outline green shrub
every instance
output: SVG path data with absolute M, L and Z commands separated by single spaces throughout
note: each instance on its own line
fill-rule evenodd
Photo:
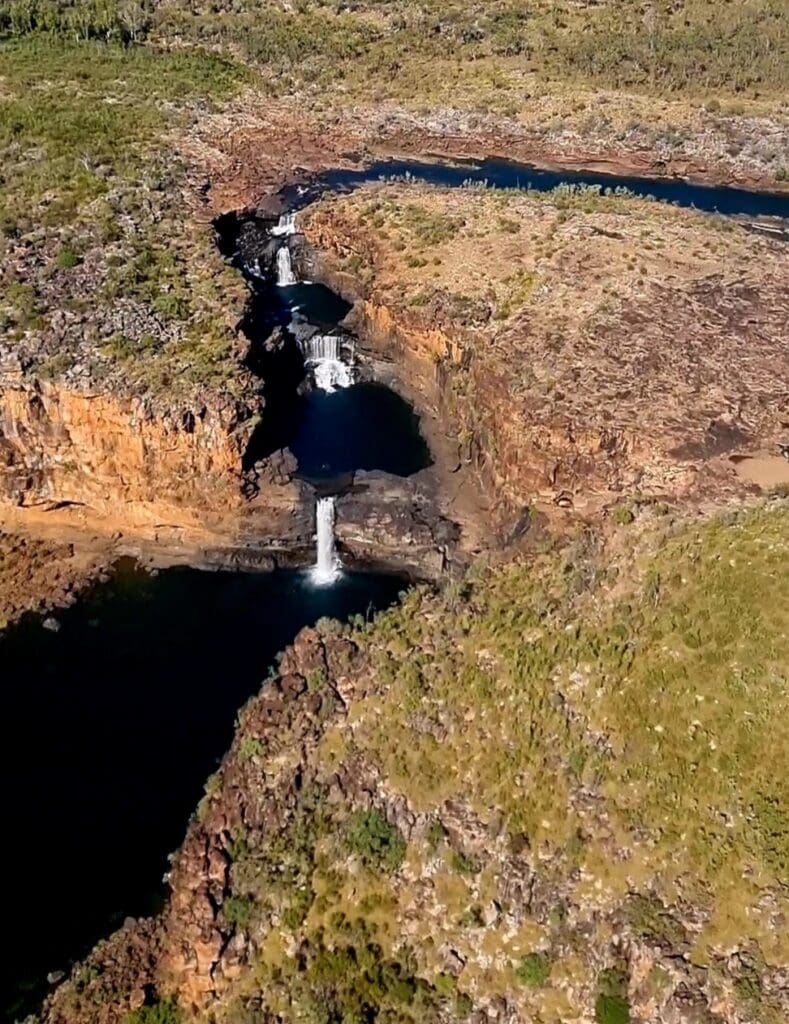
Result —
M 353 928 L 347 942 L 327 947 L 320 932 L 306 953 L 301 969 L 290 977 L 284 977 L 288 995 L 299 1009 L 298 1018 L 332 1024 L 345 1024 L 381 1021 L 404 1022 L 434 1019 L 437 994 L 427 983 L 415 975 L 411 957 L 401 954 L 399 960 L 387 959 L 380 946 L 370 940 L 364 929 Z
M 471 875 L 478 874 L 481 869 L 479 862 L 474 858 L 465 855 L 453 850 L 450 861 L 452 868 L 460 874 Z
M 427 841 L 431 850 L 436 850 L 445 840 L 447 835 L 446 830 L 440 821 L 433 821 L 429 827 L 427 833 Z
M 64 247 L 59 251 L 56 261 L 58 268 L 63 269 L 71 269 L 79 265 L 83 262 L 82 256 L 77 253 L 72 249 L 68 247 Z
M 254 902 L 250 897 L 244 896 L 231 895 L 225 899 L 222 905 L 222 914 L 226 922 L 242 930 L 248 929 L 253 916 L 255 907 Z
M 679 951 L 688 940 L 684 927 L 667 909 L 659 899 L 653 896 L 633 895 L 626 904 L 626 914 L 632 928 L 643 938 L 675 953 Z
M 380 811 L 374 809 L 367 811 L 357 811 L 350 818 L 347 835 L 349 846 L 370 866 L 391 871 L 397 870 L 403 862 L 406 850 L 406 844 L 398 830 L 387 821 Z
M 180 1024 L 182 1017 L 179 1009 L 174 999 L 165 999 L 154 1004 L 141 1007 L 128 1014 L 124 1019 L 123 1024 Z
M 595 1017 L 597 1024 L 630 1024 L 630 1009 L 627 992 L 628 980 L 626 972 L 620 967 L 607 969 L 601 972 L 598 978 L 598 993 L 595 1006 Z
M 444 998 L 448 998 L 456 992 L 457 984 L 456 980 L 452 975 L 441 973 L 435 979 L 434 986 L 439 995 Z
M 551 962 L 547 955 L 541 952 L 533 952 L 522 958 L 515 970 L 516 977 L 523 984 L 531 988 L 541 988 L 546 984 L 551 972 Z
M 297 929 L 305 920 L 313 902 L 313 895 L 312 890 L 302 889 L 295 892 L 290 905 L 283 914 L 283 921 L 286 926 L 293 930 Z
M 629 525 L 633 523 L 635 519 L 635 515 L 632 509 L 626 506 L 619 506 L 612 511 L 612 520 L 618 525 Z
M 244 760 L 249 760 L 261 754 L 263 750 L 263 746 L 259 738 L 249 735 L 245 735 L 242 739 L 239 745 L 239 755 Z

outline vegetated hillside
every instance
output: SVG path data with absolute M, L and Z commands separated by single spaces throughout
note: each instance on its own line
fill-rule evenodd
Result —
M 354 83 L 372 73 L 374 86 L 383 86 L 387 78 L 406 78 L 420 62 L 429 61 L 475 65 L 489 74 L 491 59 L 502 65 L 503 82 L 512 70 L 534 71 L 543 78 L 574 79 L 606 87 L 672 92 L 690 89 L 704 99 L 716 94 L 779 97 L 787 86 L 787 29 L 785 12 L 779 0 L 748 0 L 735 4 L 720 0 L 670 0 L 585 3 L 505 0 L 466 3 L 455 0 L 362 0 L 349 4 L 335 0 L 304 0 L 296 5 L 245 0 L 240 3 L 185 3 L 180 0 L 120 2 L 113 0 L 6 0 L 0 10 L 0 27 L 13 34 L 35 31 L 87 38 L 112 38 L 127 43 L 153 38 L 215 44 L 238 51 L 246 59 L 267 69 L 285 85 L 301 80 L 334 84 L 338 78 Z
M 300 218 L 303 229 L 336 271 L 360 283 L 366 300 L 362 313 L 374 333 L 401 335 L 405 348 L 435 362 L 445 402 L 461 425 L 460 440 L 512 511 L 538 496 L 552 500 L 565 490 L 581 508 L 636 495 L 716 495 L 742 486 L 728 457 L 761 446 L 789 482 L 789 468 L 775 445 L 784 438 L 784 392 L 789 370 L 784 328 L 789 314 L 789 284 L 785 245 L 756 236 L 735 222 L 616 192 L 567 185 L 544 194 L 477 188 L 450 189 L 390 181 L 366 186 L 349 196 L 328 196 Z
M 458 110 L 488 116 L 487 135 L 501 120 L 540 135 L 542 150 L 566 147 L 648 152 L 655 158 L 737 163 L 739 173 L 780 181 L 789 161 L 779 102 L 786 89 L 787 26 L 777 3 L 655 5 L 487 4 L 402 3 L 214 5 L 98 0 L 4 0 L 0 5 L 0 52 L 2 63 L 0 150 L 4 175 L 0 197 L 0 321 L 4 365 L 41 379 L 63 378 L 75 387 L 97 382 L 157 397 L 207 387 L 240 391 L 248 384 L 238 372 L 238 349 L 231 327 L 240 307 L 241 285 L 215 254 L 209 229 L 192 222 L 193 205 L 205 182 L 178 155 L 178 140 L 188 128 L 247 91 L 247 111 L 266 107 L 265 95 L 297 100 L 302 117 L 366 105 L 361 121 L 372 140 L 381 103 L 404 105 L 433 117 L 433 135 L 455 130 Z
M 77 387 L 104 381 L 106 387 L 141 393 L 189 393 L 190 389 L 211 384 L 238 393 L 243 384 L 238 369 L 239 343 L 231 328 L 243 305 L 244 290 L 236 274 L 223 266 L 207 226 L 196 226 L 184 195 L 186 170 L 167 145 L 167 134 L 193 117 L 206 96 L 227 97 L 239 86 L 243 72 L 218 57 L 199 53 L 171 53 L 31 35 L 1 44 L 2 70 L 0 149 L 4 183 L 0 200 L 3 261 L 0 273 L 0 319 L 4 365 L 44 379 L 63 377 Z
M 786 879 L 789 862 L 789 792 L 784 768 L 789 752 L 789 506 L 775 502 L 711 519 L 676 521 L 657 506 L 603 537 L 592 530 L 527 562 L 475 570 L 439 595 L 412 590 L 401 607 L 347 629 L 327 621 L 303 633 L 259 694 L 242 710 L 232 750 L 211 780 L 171 873 L 172 896 L 161 924 L 128 925 L 80 966 L 48 1007 L 47 1021 L 323 1021 L 402 1021 L 679 1022 L 780 1024 L 789 1012 Z

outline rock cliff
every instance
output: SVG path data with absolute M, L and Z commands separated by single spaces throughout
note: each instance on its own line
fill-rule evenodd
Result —
M 743 227 L 663 204 L 569 188 L 545 195 L 502 196 L 488 190 L 451 190 L 390 182 L 370 185 L 349 196 L 326 198 L 302 217 L 305 235 L 323 255 L 316 268 L 356 302 L 350 320 L 374 350 L 395 356 L 404 376 L 455 430 L 460 460 L 474 465 L 497 521 L 505 531 L 529 503 L 594 512 L 610 504 L 639 497 L 694 501 L 744 491 L 731 459 L 781 443 L 787 367 L 782 324 L 789 308 L 781 243 L 752 237 Z
M 14 381 L 4 380 L 0 389 L 0 452 L 2 456 L 0 496 L 18 505 L 87 505 L 100 515 L 148 521 L 170 517 L 178 507 L 238 509 L 241 499 L 240 462 L 251 432 L 251 411 L 236 401 L 213 398 L 202 407 L 161 411 L 142 398 L 87 391 L 80 392 L 54 382 L 20 378 Z

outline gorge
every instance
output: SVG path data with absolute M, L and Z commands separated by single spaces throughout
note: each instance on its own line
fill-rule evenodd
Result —
M 63 615 L 62 632 L 44 636 L 38 623 L 21 623 L 0 640 L 2 669 L 78 687 L 84 668 L 81 656 L 95 657 L 114 680 L 124 672 L 150 674 L 151 695 L 166 693 L 153 723 L 146 709 L 96 702 L 89 719 L 81 720 L 79 703 L 67 709 L 76 717 L 66 727 L 73 741 L 78 724 L 86 728 L 83 743 L 121 713 L 125 718 L 122 760 L 145 791 L 145 843 L 128 844 L 136 826 L 127 817 L 104 824 L 121 853 L 106 856 L 107 888 L 99 891 L 83 932 L 39 949 L 48 960 L 15 966 L 19 974 L 59 968 L 52 958 L 79 956 L 106 926 L 116 906 L 121 916 L 146 914 L 165 852 L 180 839 L 183 822 L 196 799 L 195 788 L 227 744 L 232 714 L 252 692 L 264 669 L 298 631 L 326 615 L 341 618 L 388 606 L 406 581 L 402 569 L 433 579 L 495 543 L 464 549 L 465 535 L 448 512 L 440 486 L 455 466 L 433 465 L 446 454 L 432 451 L 420 426 L 420 410 L 380 378 L 379 354 L 349 316 L 353 305 L 321 279 L 320 260 L 299 232 L 301 212 L 327 188 L 341 192 L 392 175 L 407 187 L 415 177 L 475 195 L 475 189 L 516 188 L 522 176 L 538 189 L 558 183 L 531 168 L 487 164 L 477 168 L 389 161 L 356 172 L 327 172 L 279 194 L 284 211 L 278 219 L 251 214 L 221 214 L 216 223 L 222 253 L 244 272 L 250 291 L 243 326 L 249 340 L 245 370 L 260 380 L 263 402 L 258 423 L 245 431 L 234 469 L 240 493 L 231 500 L 253 511 L 242 536 L 225 537 L 214 565 L 242 557 L 269 557 L 272 551 L 255 536 L 255 505 L 266 523 L 272 494 L 286 512 L 276 564 L 314 565 L 306 571 L 204 576 L 191 570 L 167 569 L 152 579 L 126 567 Z M 700 192 L 682 183 L 660 182 L 648 187 L 677 202 L 746 216 L 787 216 L 787 199 L 720 188 Z M 108 804 L 115 752 L 85 748 L 92 775 L 102 754 L 108 759 L 91 812 Z M 137 771 L 139 744 L 167 754 L 170 730 L 192 736 L 194 750 L 173 749 L 165 759 L 149 758 L 145 774 Z M 185 700 L 193 682 L 201 688 L 225 678 L 221 711 L 213 693 L 203 703 Z M 6 405 L 3 440 L 24 457 L 19 421 Z M 163 776 L 173 783 L 161 806 L 150 800 L 150 788 Z M 206 488 L 191 510 L 199 521 L 201 507 L 211 505 L 211 481 L 189 474 Z M 66 858 L 70 872 L 89 861 L 89 851 L 77 844 Z M 54 764 L 43 761 L 38 808 L 45 802 Z M 31 742 L 22 727 L 30 708 L 18 707 L 20 759 Z M 188 723 L 181 716 L 186 703 L 212 721 Z M 30 424 L 45 420 L 49 402 L 45 388 Z M 130 656 L 142 634 L 146 636 L 145 668 Z M 51 731 L 63 726 L 64 707 L 53 699 Z M 204 634 L 206 646 L 190 650 L 182 627 L 188 623 L 188 636 Z M 39 668 L 31 667 L 32 652 L 45 636 Z M 599 176 L 573 176 L 574 183 L 600 186 Z M 111 888 L 119 875 L 135 882 L 126 890 Z M 610 188 L 632 188 L 634 180 L 612 178 Z M 143 798 L 135 787 L 124 806 L 136 806 Z M 380 541 L 376 526 L 384 512 L 389 518 Z M 364 566 L 390 569 L 390 574 L 357 572 Z M 229 667 L 224 659 L 229 647 L 240 661 Z M 84 776 L 66 784 L 84 793 Z M 183 422 L 175 427 L 176 434 L 193 434 Z M 53 890 L 43 890 L 41 897 L 51 905 Z M 116 783 L 121 789 L 130 782 L 125 773 Z M 349 523 L 358 535 L 347 544 Z M 63 916 L 72 916 L 75 909 L 64 904 Z M 168 688 L 173 679 L 188 688 Z M 396 366 L 388 382 L 398 384 Z M 58 504 L 57 487 L 48 496 Z
M 7 943 L 0 966 L 0 1017 L 14 1024 L 784 1024 L 789 1018 L 789 155 L 789 21 L 783 0 L 297 0 L 0 0 L 0 610 Z

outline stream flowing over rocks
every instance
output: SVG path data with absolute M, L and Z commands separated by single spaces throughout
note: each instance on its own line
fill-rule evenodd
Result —
M 284 478 L 309 481 L 338 518 L 332 533 L 343 551 L 364 564 L 384 564 L 403 567 L 422 577 L 439 575 L 456 548 L 461 533 L 442 513 L 438 485 L 430 471 L 432 457 L 419 429 L 419 419 L 401 397 L 380 382 L 375 384 L 359 343 L 344 321 L 352 306 L 322 283 L 309 280 L 313 257 L 299 232 L 296 212 L 288 212 L 275 221 L 229 217 L 218 222 L 221 248 L 244 272 L 252 292 L 244 328 L 252 341 L 248 365 L 264 379 L 264 408 L 260 426 L 250 439 L 245 459 L 248 494 L 254 495 L 262 482 Z M 327 521 L 316 517 L 319 539 Z

